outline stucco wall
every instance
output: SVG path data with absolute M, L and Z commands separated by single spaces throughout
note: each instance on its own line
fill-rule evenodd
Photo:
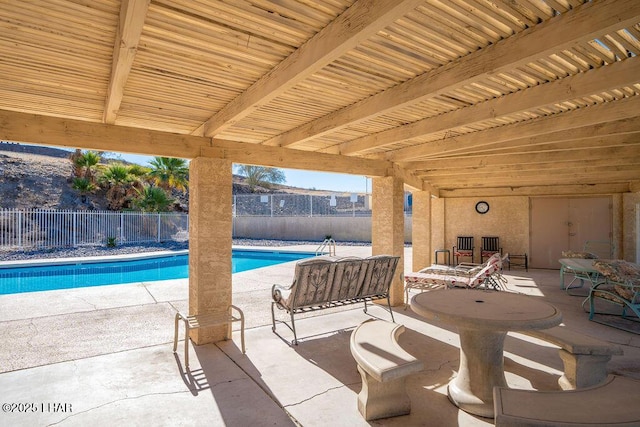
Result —
M 489 197 L 487 198 L 456 198 L 444 199 L 444 218 L 439 221 L 444 224 L 444 248 L 451 250 L 457 243 L 457 236 L 473 236 L 475 248 L 474 256 L 477 263 L 480 259 L 481 237 L 486 236 L 499 236 L 503 253 L 518 254 L 529 253 L 529 197 Z M 475 206 L 479 200 L 487 201 L 490 207 L 489 211 L 484 214 L 476 213 Z
M 639 233 L 636 214 L 640 206 L 640 193 L 624 193 L 622 200 L 622 211 L 623 215 L 622 226 L 622 247 L 625 261 L 636 262 L 640 263 L 640 254 L 637 245 L 638 233 Z
M 431 239 L 432 245 L 431 258 L 435 249 L 451 249 L 456 243 L 456 236 L 471 235 L 475 238 L 475 260 L 479 262 L 479 253 L 482 236 L 499 236 L 503 253 L 518 254 L 530 253 L 530 197 L 522 196 L 508 197 L 433 199 L 431 205 Z M 234 237 L 250 238 L 305 240 L 322 241 L 327 234 L 331 234 L 336 241 L 371 241 L 371 217 L 239 217 L 234 219 Z M 626 193 L 622 195 L 613 195 L 613 240 L 616 244 L 616 256 L 637 263 L 637 235 L 636 210 L 640 200 L 640 193 Z M 475 205 L 480 199 L 489 203 L 490 209 L 488 213 L 482 215 L 475 212 Z M 405 241 L 411 242 L 411 216 L 405 216 Z M 419 211 L 413 215 L 423 215 Z
M 371 217 L 235 217 L 234 222 L 234 237 L 242 238 L 301 240 L 323 241 L 326 235 L 330 235 L 337 241 L 348 241 L 371 242 Z M 411 216 L 405 216 L 405 242 L 411 242 Z

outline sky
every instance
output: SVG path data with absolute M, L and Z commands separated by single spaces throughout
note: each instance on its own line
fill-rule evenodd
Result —
M 371 193 L 371 180 L 361 175 L 354 175 L 331 173 L 313 172 L 289 169 L 282 169 L 286 176 L 286 185 L 308 189 L 327 190 L 344 192 L 363 193 Z M 119 153 L 118 157 L 126 161 L 143 165 L 147 165 L 149 161 L 153 157 Z

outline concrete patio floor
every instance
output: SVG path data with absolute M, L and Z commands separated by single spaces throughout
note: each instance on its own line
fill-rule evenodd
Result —
M 247 354 L 241 354 L 238 330 L 234 331 L 233 340 L 191 348 L 191 372 L 184 374 L 182 340 L 177 354 L 173 354 L 173 320 L 176 310 L 187 312 L 187 279 L 0 296 L 0 387 L 3 407 L 0 426 L 90 425 L 291 426 L 474 426 L 493 425 L 493 420 L 469 415 L 448 402 L 446 386 L 458 368 L 459 357 L 458 336 L 450 326 L 424 321 L 410 310 L 395 307 L 396 322 L 405 325 L 406 331 L 399 339 L 403 348 L 425 363 L 425 371 L 411 377 L 406 384 L 412 401 L 412 414 L 366 423 L 356 409 L 356 397 L 362 383 L 349 349 L 349 336 L 354 327 L 369 317 L 359 305 L 307 315 L 296 322 L 301 344 L 289 346 L 292 334 L 285 326 L 277 328 L 283 339 L 271 332 L 270 290 L 273 283 L 290 284 L 295 263 L 288 263 L 233 275 L 233 303 L 245 311 Z M 542 297 L 560 308 L 567 328 L 623 346 L 624 356 L 614 356 L 608 366 L 611 373 L 640 379 L 640 336 L 590 321 L 580 306 L 583 298 L 569 295 L 559 288 L 559 272 L 550 270 L 505 270 L 509 290 Z M 558 390 L 557 380 L 563 368 L 555 346 L 511 332 L 505 342 L 505 370 L 509 386 L 528 389 Z M 346 247 L 338 245 L 337 255 L 370 256 L 371 247 Z M 388 320 L 390 315 L 382 307 L 373 307 L 369 314 Z M 405 271 L 411 271 L 411 248 L 406 248 Z M 316 247 L 296 246 L 276 248 L 314 251 Z

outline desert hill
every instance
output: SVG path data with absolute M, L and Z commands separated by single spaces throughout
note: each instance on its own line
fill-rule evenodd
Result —
M 103 190 L 90 195 L 87 203 L 83 203 L 78 192 L 72 188 L 72 165 L 69 159 L 70 151 L 55 148 L 4 142 L 0 142 L 0 209 L 41 209 L 82 210 L 86 209 L 107 210 L 108 204 Z M 256 188 L 253 193 L 311 193 L 319 195 L 337 194 L 329 191 L 303 189 L 284 185 L 274 185 L 272 189 Z M 234 175 L 233 194 L 246 194 L 251 192 L 243 176 Z M 175 210 L 182 211 L 188 210 L 188 195 L 181 192 L 175 192 L 172 196 L 177 202 Z M 112 158 L 104 161 L 114 161 Z

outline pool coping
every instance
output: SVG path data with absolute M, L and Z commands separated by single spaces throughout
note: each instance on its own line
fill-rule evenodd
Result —
M 28 260 L 0 261 L 0 269 L 4 269 L 55 265 L 76 264 L 89 264 L 113 261 L 131 261 L 189 254 L 189 249 L 173 251 L 156 251 L 124 254 L 58 258 L 40 258 Z M 238 250 L 254 252 L 287 253 L 300 253 L 320 255 L 326 255 L 326 253 L 320 253 L 303 250 L 298 251 L 287 249 L 283 250 L 269 249 L 256 249 L 250 246 L 233 246 L 232 250 Z

